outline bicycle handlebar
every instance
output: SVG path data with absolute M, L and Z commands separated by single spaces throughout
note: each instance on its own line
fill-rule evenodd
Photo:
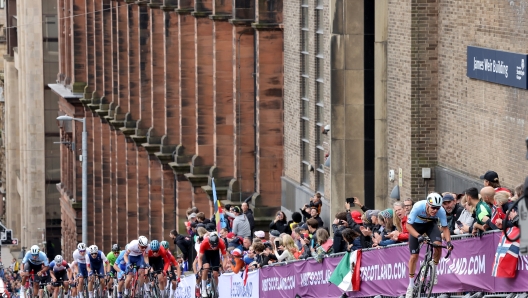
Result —
M 423 243 L 431 246 L 435 248 L 448 248 L 447 246 L 439 245 L 431 242 L 429 238 L 426 238 L 423 242 Z M 450 254 L 453 251 L 448 249 L 448 252 L 444 258 L 445 259 L 449 258 Z

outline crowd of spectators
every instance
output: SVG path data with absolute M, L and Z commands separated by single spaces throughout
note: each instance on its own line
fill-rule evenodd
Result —
M 255 223 L 253 213 L 246 202 L 239 206 L 225 206 L 225 225 L 218 233 L 229 251 L 230 265 L 223 270 L 238 273 L 246 267 L 253 269 L 279 262 L 285 262 L 313 257 L 319 261 L 328 254 L 367 248 L 381 248 L 394 244 L 408 242 L 409 234 L 406 227 L 407 217 L 413 206 L 412 198 L 394 202 L 391 208 L 380 210 L 366 208 L 359 198 L 347 198 L 342 211 L 338 212 L 329 226 L 325 226 L 319 215 L 322 210 L 321 194 L 317 193 L 298 212 L 293 212 L 290 221 L 284 211 L 278 211 L 269 225 L 269 231 L 255 230 Z M 507 211 L 515 200 L 523 195 L 522 185 L 513 190 L 501 187 L 497 173 L 489 171 L 481 177 L 485 185 L 482 189 L 470 188 L 461 193 L 451 192 L 442 192 L 443 206 L 447 215 L 448 226 L 452 235 L 470 234 L 477 235 L 484 231 L 515 225 L 517 220 L 516 210 L 512 210 L 510 218 L 506 218 Z M 188 270 L 197 272 L 195 259 L 199 245 L 208 234 L 215 231 L 214 219 L 207 219 L 196 208 L 188 209 L 187 235 L 178 235 L 175 230 L 171 235 L 175 243 L 181 250 L 184 260 L 188 261 Z
M 3 283 L 3 287 L 0 288 L 0 295 L 3 297 L 17 297 L 20 290 L 21 284 L 21 277 L 19 273 L 20 263 L 17 259 L 13 259 L 11 265 L 8 267 L 4 267 L 3 263 L 0 260 L 0 277 Z

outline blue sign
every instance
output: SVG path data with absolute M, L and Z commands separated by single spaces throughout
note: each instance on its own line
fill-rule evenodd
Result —
M 467 76 L 471 78 L 524 89 L 528 89 L 528 81 L 526 75 L 526 71 L 528 60 L 528 54 L 521 54 L 471 46 L 467 46 Z

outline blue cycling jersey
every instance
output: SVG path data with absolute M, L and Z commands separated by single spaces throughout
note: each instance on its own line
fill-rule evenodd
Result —
M 124 256 L 126 252 L 126 250 L 122 250 L 124 251 L 121 251 L 115 262 L 115 264 L 118 264 L 118 266 L 125 265 L 126 265 L 126 263 L 124 259 Z
M 426 211 L 426 200 L 422 200 L 414 204 L 412 209 L 407 219 L 407 223 L 411 224 L 416 223 L 426 223 L 435 220 L 439 220 L 442 227 L 447 227 L 447 221 L 445 209 L 441 206 L 440 208 L 435 216 L 429 216 Z
M 41 265 L 48 266 L 48 259 L 45 253 L 41 251 L 40 251 L 38 255 L 39 256 L 35 255 L 35 257 L 30 253 L 32 252 L 27 252 L 23 259 L 22 263 L 25 263 L 29 262 L 35 265 Z
M 90 254 L 87 254 L 85 255 L 86 263 L 92 267 L 97 267 L 107 262 L 106 256 L 105 256 L 103 252 L 99 250 L 96 257 L 94 257 Z

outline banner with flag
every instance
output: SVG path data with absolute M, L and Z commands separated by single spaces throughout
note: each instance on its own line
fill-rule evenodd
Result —
M 517 271 L 517 266 L 519 255 L 519 247 L 520 241 L 518 240 L 513 242 L 508 240 L 505 235 L 502 235 L 498 244 L 492 271 L 492 276 L 496 277 L 511 278 L 515 278 Z M 518 237 L 520 232 L 519 227 L 513 227 L 508 229 L 507 234 L 510 239 L 514 239 Z
M 346 253 L 338 264 L 331 276 L 329 281 L 339 287 L 342 291 L 346 292 L 353 291 L 359 291 L 361 279 L 360 274 L 361 258 L 362 250 L 356 250 L 351 253 L 349 252 Z
M 224 217 L 223 210 L 220 203 L 220 200 L 218 200 L 216 190 L 214 178 L 212 178 L 212 185 L 213 201 L 213 205 L 215 217 L 216 229 L 219 233 L 221 229 L 226 227 L 226 225 Z

